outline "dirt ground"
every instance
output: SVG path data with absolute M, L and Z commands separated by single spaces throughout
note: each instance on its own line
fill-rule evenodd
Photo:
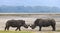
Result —
M 39 29 L 38 25 L 35 29 L 31 29 L 30 27 L 27 29 L 23 27 L 21 27 L 21 30 L 24 30 L 29 31 L 27 30 L 31 31 L 34 31 L 35 33 L 39 32 L 38 33 L 42 32 L 41 33 L 48 32 L 46 33 L 51 32 L 55 32 L 56 33 L 57 30 L 60 30 L 60 15 L 47 15 L 43 14 L 45 15 L 31 15 L 23 16 L 25 15 L 20 16 L 22 15 L 18 16 L 3 16 L 5 15 L 0 16 L 0 30 L 4 30 L 5 24 L 7 20 L 15 19 L 16 20 L 25 20 L 26 22 L 26 24 L 33 24 L 36 19 L 39 18 L 45 18 L 43 19 L 47 18 L 51 18 L 55 19 L 56 23 L 56 31 L 50 31 L 52 30 L 51 26 L 47 27 L 42 27 L 42 31 L 38 31 Z M 10 30 L 15 30 L 17 28 L 14 28 L 10 27 Z M 58 31 L 57 33 L 59 33 Z M 45 32 L 43 32 L 43 31 L 44 31 Z

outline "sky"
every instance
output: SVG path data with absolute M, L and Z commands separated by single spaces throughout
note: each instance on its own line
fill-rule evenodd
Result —
M 45 6 L 54 7 L 52 6 L 56 7 L 60 7 L 60 0 L 0 0 L 0 6 L 6 5 L 7 6 Z

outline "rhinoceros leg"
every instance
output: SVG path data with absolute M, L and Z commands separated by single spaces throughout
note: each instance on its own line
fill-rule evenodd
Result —
M 40 32 L 42 27 L 40 26 L 39 26 L 39 30 Z
M 7 28 L 8 31 L 10 26 L 6 26 L 5 28 L 5 32 Z
M 18 28 L 14 31 L 17 31 L 19 28 L 19 31 L 21 31 L 20 27 L 16 27 Z
M 9 30 L 9 27 L 7 27 L 7 30 Z
M 55 29 L 55 25 L 52 25 L 52 29 L 53 27 L 52 31 L 55 31 L 56 27 Z
M 19 30 L 18 29 L 18 26 L 17 29 L 15 31 Z
M 20 27 L 19 26 L 19 31 L 21 31 Z
M 5 32 L 7 28 L 8 27 L 5 27 Z

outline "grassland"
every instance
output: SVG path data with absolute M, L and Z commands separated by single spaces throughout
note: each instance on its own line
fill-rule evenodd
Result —
M 0 30 L 0 33 L 34 33 L 30 31 L 4 31 Z
M 0 30 L 0 33 L 60 33 L 60 30 L 54 31 L 4 31 Z

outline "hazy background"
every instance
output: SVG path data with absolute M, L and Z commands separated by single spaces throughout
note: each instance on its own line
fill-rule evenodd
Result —
M 60 0 L 0 0 L 0 13 L 60 13 Z

